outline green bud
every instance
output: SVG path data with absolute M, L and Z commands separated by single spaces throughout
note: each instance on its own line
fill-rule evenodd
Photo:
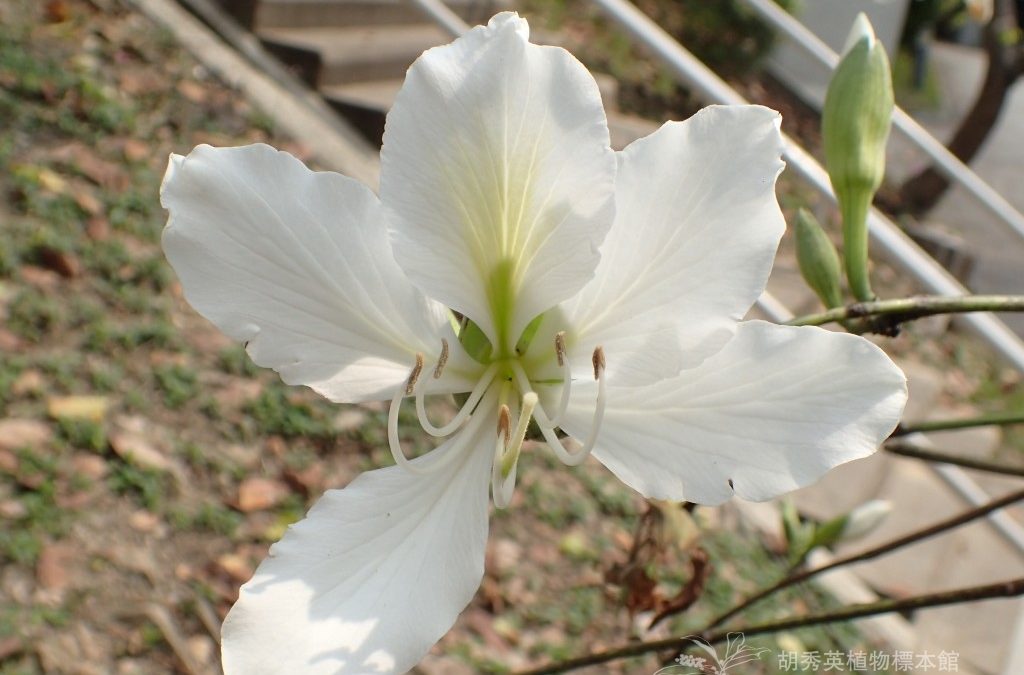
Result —
M 843 222 L 845 268 L 851 290 L 857 299 L 863 301 L 874 299 L 868 276 L 868 251 L 867 218 L 874 195 L 882 181 L 885 165 L 885 148 L 890 128 L 894 99 L 889 62 L 884 48 L 875 37 L 869 21 L 862 12 L 856 19 L 843 56 L 830 81 L 822 114 L 822 128 L 826 165 L 838 202 Z
M 849 541 L 861 538 L 876 529 L 888 516 L 892 510 L 892 506 L 890 502 L 883 500 L 872 500 L 857 507 L 847 514 L 839 516 L 823 523 L 817 527 L 812 540 L 811 546 L 829 546 L 842 541 Z
M 810 550 L 814 531 L 813 524 L 805 522 L 801 519 L 792 500 L 786 497 L 781 504 L 781 511 L 783 531 L 785 535 L 789 560 L 792 565 L 796 565 L 802 561 Z
M 849 515 L 840 536 L 842 540 L 847 541 L 861 538 L 872 532 L 886 520 L 893 508 L 892 503 L 886 500 L 871 500 L 853 509 Z
M 843 297 L 840 289 L 841 269 L 839 257 L 833 244 L 813 214 L 801 208 L 796 216 L 796 250 L 799 267 L 803 278 L 827 308 L 837 307 L 843 304 Z

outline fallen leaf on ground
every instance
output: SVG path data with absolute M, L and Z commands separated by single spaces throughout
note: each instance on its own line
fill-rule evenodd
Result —
M 44 545 L 40 551 L 36 567 L 36 578 L 41 587 L 48 590 L 62 590 L 70 584 L 70 575 L 69 570 L 71 563 L 78 557 L 78 552 L 71 545 L 64 543 L 53 543 Z
M 127 462 L 143 468 L 167 472 L 174 472 L 175 468 L 171 460 L 144 436 L 131 432 L 119 431 L 111 434 L 109 440 L 112 448 L 116 454 Z
M 280 481 L 259 477 L 251 477 L 244 480 L 239 487 L 236 505 L 239 510 L 246 513 L 270 508 L 280 503 L 290 492 L 289 487 Z
M 247 581 L 252 575 L 254 570 L 250 563 L 243 557 L 235 553 L 227 553 L 219 556 L 216 562 L 218 569 L 226 574 L 235 581 L 240 582 Z
M 55 272 L 65 278 L 72 278 L 78 276 L 81 272 L 81 264 L 77 257 L 72 253 L 63 251 L 47 246 L 35 249 L 41 263 L 47 268 Z
M 36 449 L 50 442 L 53 437 L 53 432 L 49 425 L 39 420 L 24 418 L 9 418 L 0 420 L 0 450 L 16 450 L 24 448 Z
M 52 291 L 59 287 L 61 283 L 61 276 L 52 270 L 30 265 L 23 265 L 19 271 L 19 276 L 21 281 L 40 290 L 47 291 Z
M 98 422 L 102 421 L 109 407 L 110 402 L 108 398 L 103 396 L 68 396 L 66 397 L 52 397 L 47 400 L 47 411 L 50 416 L 57 419 L 84 419 Z
M 23 396 L 38 393 L 43 390 L 45 383 L 42 373 L 38 370 L 34 369 L 29 369 L 22 372 L 15 381 L 11 384 L 11 392 L 17 396 Z

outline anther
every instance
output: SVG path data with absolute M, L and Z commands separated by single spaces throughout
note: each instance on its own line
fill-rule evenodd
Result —
M 555 336 L 555 347 L 558 365 L 561 367 L 565 364 L 566 351 L 565 340 L 565 331 L 559 331 Z
M 416 384 L 424 366 L 424 355 L 421 353 L 417 353 L 415 364 L 410 374 L 405 387 L 405 395 L 410 396 L 414 393 Z
M 504 404 L 500 406 L 497 430 L 498 436 L 503 436 L 503 447 L 507 447 L 510 441 L 511 429 L 511 414 L 508 406 Z
M 594 379 L 599 380 L 605 368 L 605 358 L 602 346 L 595 347 L 592 357 L 592 361 L 594 372 Z
M 442 338 L 442 347 L 440 355 L 434 369 L 433 374 L 433 379 L 439 379 L 441 375 L 449 357 L 449 346 L 446 339 Z

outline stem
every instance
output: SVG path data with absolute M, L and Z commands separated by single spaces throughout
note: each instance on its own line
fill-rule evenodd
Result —
M 931 420 L 909 424 L 900 424 L 893 433 L 893 437 L 921 431 L 945 431 L 949 429 L 966 429 L 976 426 L 988 426 L 998 424 L 1024 424 L 1024 411 L 1005 413 L 994 413 L 955 420 Z
M 902 322 L 939 314 L 952 314 L 984 311 L 1003 312 L 1017 312 L 1024 311 L 1024 296 L 1000 295 L 974 295 L 972 296 L 918 296 L 906 298 L 860 302 L 818 313 L 801 316 L 789 321 L 787 325 L 821 325 L 851 319 L 870 317 L 885 317 L 887 326 L 891 328 Z M 878 327 L 868 326 L 873 331 L 878 331 Z
M 832 623 L 892 612 L 902 612 L 965 602 L 1024 595 L 1024 577 L 990 585 L 970 587 L 916 596 L 899 600 L 881 600 L 876 602 L 846 606 L 835 611 L 803 617 L 793 617 L 748 627 L 742 631 L 745 636 L 750 636 L 775 632 L 796 628 Z M 692 635 L 645 642 L 638 642 L 526 671 L 520 671 L 515 675 L 551 675 L 627 657 L 637 656 L 656 651 L 672 649 L 682 651 L 692 646 Z M 737 631 L 732 630 L 713 633 L 706 632 L 699 636 L 711 644 L 727 640 L 729 634 Z
M 846 274 L 850 289 L 856 299 L 862 302 L 874 300 L 876 296 L 871 289 L 868 268 L 868 245 L 867 216 L 870 209 L 873 191 L 862 196 L 857 193 L 842 206 L 843 249 Z
M 981 460 L 975 460 L 944 453 L 924 450 L 912 445 L 898 442 L 885 444 L 884 449 L 893 454 L 930 461 L 950 464 L 976 470 L 1011 476 L 1024 477 L 1024 467 L 1014 467 Z
M 831 623 L 892 612 L 905 612 L 932 607 L 997 598 L 1024 595 L 1024 577 L 997 583 L 923 594 L 898 600 L 892 599 L 885 599 L 873 602 L 846 606 L 834 611 L 803 617 L 795 617 L 759 624 L 742 629 L 743 634 L 747 636 L 776 632 L 789 629 Z M 733 630 L 723 631 L 705 635 L 706 640 L 711 643 L 724 641 Z
M 924 421 L 911 424 L 902 424 L 893 432 L 892 436 L 896 437 L 912 433 L 923 432 L 928 432 L 969 428 L 981 426 L 1017 424 L 1024 423 L 1024 411 L 1017 412 L 1001 412 L 970 418 Z
M 1024 489 L 1001 497 L 924 528 L 887 542 L 858 554 L 839 558 L 821 567 L 806 570 L 787 576 L 774 585 L 760 591 L 714 619 L 708 625 L 708 629 L 716 628 L 731 618 L 770 595 L 829 570 L 874 558 L 972 521 L 1008 505 L 1024 499 Z

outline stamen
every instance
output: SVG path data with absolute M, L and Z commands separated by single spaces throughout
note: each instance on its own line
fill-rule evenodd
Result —
M 411 395 L 415 388 L 416 382 L 423 366 L 423 354 L 417 354 L 416 362 L 404 387 L 397 388 L 389 406 L 387 430 L 389 447 L 396 464 L 413 473 L 422 474 L 429 474 L 447 465 L 458 453 L 459 448 L 465 445 L 466 439 L 472 434 L 465 434 L 462 440 L 456 440 L 445 452 L 443 456 L 431 463 L 412 464 L 412 460 L 407 458 L 401 446 L 398 431 L 398 420 L 402 399 L 407 395 Z
M 503 436 L 499 433 L 496 439 L 495 454 L 492 464 L 492 474 L 491 478 L 492 490 L 492 497 L 495 507 L 503 509 L 508 507 L 513 496 L 517 469 L 513 467 L 510 475 L 503 477 L 501 471 L 502 458 L 505 446 Z
M 422 353 L 417 353 L 415 364 L 410 374 L 405 387 L 405 395 L 409 396 L 413 394 L 415 387 L 424 365 L 424 357 Z
M 438 379 L 440 378 L 447 363 L 449 356 L 449 346 L 446 339 L 442 338 L 442 349 L 433 373 L 433 378 Z
M 599 346 L 594 351 L 592 359 L 595 369 L 595 376 L 598 386 L 598 390 L 592 424 L 587 438 L 580 449 L 573 451 L 567 450 L 554 432 L 553 428 L 540 424 L 540 420 L 543 415 L 542 409 L 539 405 L 535 414 L 539 422 L 545 441 L 560 460 L 566 465 L 575 466 L 581 464 L 592 451 L 602 424 L 606 405 L 606 396 L 605 379 L 603 375 L 605 368 L 605 359 L 603 349 Z
M 524 395 L 522 401 L 522 407 L 515 432 L 512 438 L 512 444 L 508 447 L 502 458 L 501 473 L 503 478 L 507 478 L 518 461 L 532 415 L 538 403 L 538 396 L 532 391 Z
M 418 419 L 423 429 L 432 436 L 443 437 L 451 434 L 461 426 L 473 411 L 493 380 L 498 367 L 498 363 L 492 363 L 483 373 L 463 406 L 450 422 L 440 427 L 434 426 L 428 418 L 425 407 L 425 398 L 423 392 L 416 394 L 416 407 Z
M 567 358 L 562 362 L 563 378 L 563 386 L 558 411 L 554 417 L 548 417 L 545 410 L 538 404 L 534 416 L 540 427 L 553 429 L 558 427 L 568 407 L 571 391 L 571 374 Z M 525 371 L 518 362 L 512 362 L 513 372 L 520 390 L 524 392 L 533 392 L 533 388 Z
M 558 331 L 555 336 L 555 347 L 558 365 L 562 367 L 565 363 L 566 352 L 565 341 L 565 331 Z

